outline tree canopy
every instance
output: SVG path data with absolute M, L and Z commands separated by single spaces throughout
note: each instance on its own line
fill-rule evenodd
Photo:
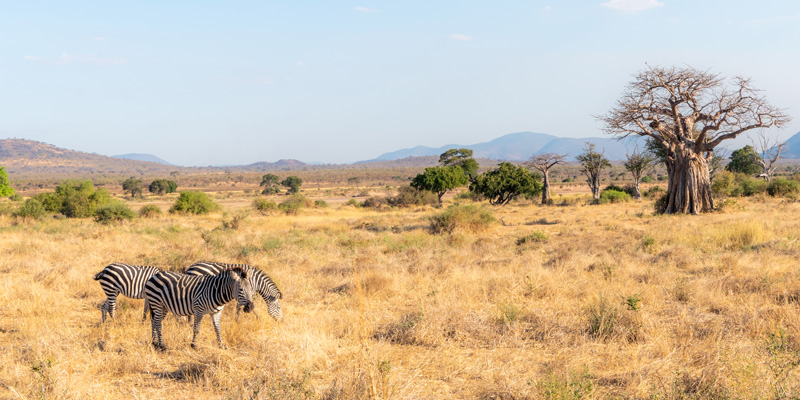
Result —
M 542 187 L 539 177 L 530 173 L 527 169 L 507 162 L 503 162 L 495 169 L 490 170 L 476 177 L 474 181 L 470 186 L 471 191 L 482 194 L 489 200 L 490 204 L 497 205 L 504 205 L 519 196 L 524 196 L 531 197 L 540 194 Z
M 440 155 L 439 162 L 442 166 L 459 166 L 467 177 L 471 180 L 476 176 L 479 166 L 477 162 L 473 157 L 473 150 L 464 148 L 459 149 L 449 149 Z
M 467 184 L 469 180 L 461 167 L 457 165 L 451 166 L 442 166 L 426 168 L 424 172 L 416 176 L 412 181 L 410 186 L 419 190 L 427 190 L 436 193 L 440 204 L 441 204 L 443 195 L 448 191 Z
M 0 167 L 0 197 L 6 197 L 11 196 L 15 194 L 15 190 L 11 187 L 5 167 Z
M 137 195 L 141 197 L 143 190 L 142 179 L 133 177 L 130 177 L 122 182 L 122 187 L 124 191 L 130 193 L 132 198 L 136 197 Z
M 747 145 L 742 148 L 731 152 L 730 161 L 725 168 L 726 171 L 742 173 L 750 175 L 755 175 L 761 172 L 761 164 L 762 158 L 751 145 Z
M 611 166 L 609 160 L 605 158 L 604 154 L 595 150 L 595 144 L 587 142 L 584 147 L 584 152 L 575 157 L 580 164 L 580 171 L 587 178 L 587 182 L 592 192 L 594 200 L 597 201 L 600 199 L 600 175 L 602 170 Z
M 177 189 L 177 185 L 174 181 L 163 179 L 158 179 L 153 181 L 152 181 L 148 187 L 148 191 L 151 193 L 155 193 L 161 195 L 170 193 L 174 193 Z
M 281 191 L 278 187 L 280 179 L 277 175 L 271 174 L 264 174 L 262 178 L 260 186 L 264 187 L 261 193 L 266 195 L 270 194 L 278 193 Z
M 289 176 L 281 182 L 282 186 L 288 187 L 288 193 L 293 194 L 299 193 L 300 187 L 302 183 L 302 179 L 296 176 Z

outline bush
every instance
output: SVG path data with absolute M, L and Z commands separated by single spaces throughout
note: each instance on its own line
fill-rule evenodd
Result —
M 520 238 L 516 242 L 517 246 L 519 246 L 530 243 L 537 243 L 546 242 L 549 238 L 545 232 L 539 231 L 535 231 L 530 234 Z
M 731 196 L 734 191 L 737 188 L 736 175 L 728 171 L 721 171 L 716 174 L 710 188 L 714 197 L 721 198 Z
M 31 218 L 38 219 L 45 215 L 47 211 L 43 204 L 38 200 L 33 198 L 27 200 L 22 206 L 13 213 L 14 216 L 25 218 Z
M 398 195 L 387 199 L 390 205 L 403 207 L 404 206 L 412 206 L 433 205 L 438 204 L 438 197 L 433 193 L 429 191 L 421 191 L 409 186 L 401 186 L 398 190 Z
M 650 183 L 654 180 L 651 177 L 646 175 L 647 176 L 645 176 L 641 178 L 641 182 L 646 183 Z
M 291 196 L 287 199 L 282 202 L 278 205 L 278 209 L 282 211 L 287 214 L 297 214 L 301 208 L 306 207 L 312 206 L 314 204 L 303 195 L 296 194 Z
M 751 196 L 765 192 L 767 188 L 768 184 L 766 181 L 757 178 L 749 177 L 742 177 L 739 183 L 739 187 L 733 191 L 733 195 L 747 196 Z
M 211 200 L 206 193 L 197 191 L 187 191 L 185 192 L 181 192 L 179 197 L 169 211 L 173 213 L 179 212 L 195 214 L 205 214 L 219 209 L 219 205 Z
M 654 202 L 654 210 L 656 214 L 662 214 L 666 211 L 669 201 L 669 193 L 665 193 Z
M 315 200 L 314 203 L 314 207 L 319 208 L 325 208 L 329 207 L 329 205 L 326 201 L 322 200 Z
M 151 204 L 142 207 L 139 211 L 139 216 L 142 218 L 152 218 L 162 214 L 161 210 L 158 206 Z
M 16 193 L 12 194 L 14 195 L 9 196 L 9 198 L 11 201 L 18 202 L 22 200 L 23 200 L 23 198 L 20 194 Z
M 133 211 L 124 203 L 120 202 L 112 202 L 102 206 L 97 209 L 95 215 L 95 221 L 104 224 L 108 224 L 132 219 L 135 215 Z
M 359 206 L 370 208 L 377 208 L 388 204 L 388 199 L 384 197 L 377 196 L 373 196 L 364 200 L 364 202 Z
M 360 205 L 357 200 L 353 199 L 349 199 L 345 204 L 345 206 L 361 207 L 361 203 Z
M 430 217 L 431 229 L 433 233 L 451 233 L 457 229 L 461 229 L 473 232 L 483 230 L 487 228 L 496 221 L 490 210 L 484 207 L 480 207 L 476 205 L 454 205 L 447 208 L 444 212 Z
M 660 196 L 667 192 L 666 191 L 666 190 L 659 186 L 653 186 L 643 193 L 643 196 L 649 198 L 655 198 Z
M 777 178 L 768 184 L 766 189 L 767 193 L 774 197 L 790 197 L 796 195 L 800 190 L 800 182 L 793 180 L 789 180 L 781 178 Z
M 261 211 L 269 211 L 277 209 L 277 205 L 274 201 L 262 198 L 258 198 L 253 201 L 253 206 L 256 210 Z
M 600 204 L 613 203 L 626 202 L 631 200 L 631 195 L 624 191 L 612 189 L 606 189 L 601 192 L 599 202 Z

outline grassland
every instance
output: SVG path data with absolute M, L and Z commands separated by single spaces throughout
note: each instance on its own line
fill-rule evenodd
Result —
M 491 209 L 498 222 L 486 229 L 435 236 L 428 231 L 429 217 L 442 211 L 434 208 L 371 210 L 342 206 L 305 210 L 298 215 L 262 214 L 248 209 L 253 197 L 243 194 L 219 196 L 225 212 L 197 217 L 168 215 L 107 226 L 84 220 L 54 219 L 27 222 L 0 215 L 0 398 L 80 398 L 380 399 L 697 398 L 776 398 L 800 396 L 800 265 L 800 203 L 769 199 L 740 200 L 724 212 L 688 217 L 653 216 L 650 201 L 590 206 L 580 194 L 555 199 L 566 205 L 546 207 L 524 202 Z M 267 317 L 263 301 L 256 302 L 260 317 L 245 314 L 236 323 L 228 308 L 223 318 L 223 338 L 229 349 L 217 349 L 210 322 L 204 321 L 198 350 L 190 349 L 191 327 L 169 316 L 164 325 L 166 353 L 152 349 L 149 322 L 141 323 L 142 300 L 120 299 L 117 320 L 100 325 L 101 289 L 91 276 L 113 261 L 155 265 L 176 271 L 203 259 L 249 263 L 264 269 L 283 290 L 284 320 L 279 324 Z M 223 220 L 246 214 L 237 229 L 223 228 Z

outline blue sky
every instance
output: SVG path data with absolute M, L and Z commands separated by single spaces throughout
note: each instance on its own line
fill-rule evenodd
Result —
M 786 139 L 800 129 L 800 1 L 673 1 L 666 0 L 530 1 L 326 1 L 52 1 L 0 2 L 0 138 L 18 137 L 100 154 L 151 153 L 180 165 L 244 164 L 290 158 L 306 161 L 340 163 L 374 158 L 384 152 L 421 145 L 469 144 L 488 141 L 510 132 L 531 131 L 567 137 L 603 136 L 601 124 L 594 117 L 610 109 L 634 73 L 649 65 L 688 65 L 729 76 L 748 75 L 773 105 L 783 108 L 796 120 L 776 134 Z

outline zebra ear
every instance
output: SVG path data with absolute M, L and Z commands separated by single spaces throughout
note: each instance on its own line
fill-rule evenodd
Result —
M 247 271 L 244 269 L 238 269 L 238 274 L 241 279 L 246 280 L 248 277 Z

